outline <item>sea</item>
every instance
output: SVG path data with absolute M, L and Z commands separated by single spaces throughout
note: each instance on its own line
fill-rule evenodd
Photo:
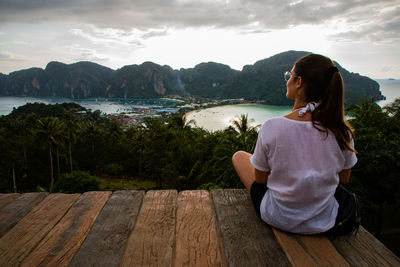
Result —
M 173 107 L 180 101 L 172 99 L 114 99 L 98 98 L 84 99 L 80 100 L 56 97 L 16 97 L 0 97 L 0 115 L 8 115 L 13 109 L 26 104 L 36 102 L 48 104 L 71 102 L 75 102 L 88 109 L 95 110 L 99 110 L 104 114 L 127 113 L 131 112 L 135 109 L 153 109 L 160 112 L 178 112 L 177 108 Z M 288 106 L 279 106 L 252 104 L 239 104 L 237 105 L 227 105 L 197 110 L 187 113 L 187 120 L 194 120 L 197 127 L 201 127 L 210 131 L 215 131 L 222 130 L 229 126 L 233 120 L 243 114 L 247 115 L 253 126 L 258 126 L 270 118 L 285 115 L 292 109 Z M 381 93 L 386 96 L 386 100 L 378 101 L 377 104 L 383 107 L 400 97 L 400 79 L 379 79 L 375 80 L 380 84 Z
M 105 114 L 130 113 L 137 109 L 151 109 L 160 112 L 178 112 L 178 109 L 174 108 L 176 104 L 182 102 L 179 100 L 162 98 L 160 99 L 132 99 L 110 98 L 99 98 L 77 99 L 73 99 L 58 97 L 37 97 L 15 96 L 4 96 L 0 98 L 0 115 L 7 115 L 12 112 L 13 109 L 26 104 L 27 103 L 42 103 L 46 104 L 67 103 L 73 102 L 93 111 L 98 110 Z
M 193 111 L 187 114 L 187 120 L 193 120 L 196 124 L 197 127 L 201 127 L 210 131 L 215 131 L 222 130 L 231 125 L 233 120 L 243 114 L 248 116 L 248 118 L 252 120 L 250 125 L 255 126 L 261 125 L 267 120 L 274 117 L 282 116 L 288 113 L 292 110 L 292 106 L 277 106 L 253 104 L 240 104 L 238 105 L 231 105 L 221 106 L 198 110 Z M 377 104 L 382 107 L 394 101 L 395 99 L 400 97 L 400 79 L 375 79 L 380 85 L 381 93 L 386 96 L 386 100 L 377 101 Z

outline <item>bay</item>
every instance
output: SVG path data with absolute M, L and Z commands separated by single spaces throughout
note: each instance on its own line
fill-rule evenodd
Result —
M 108 114 L 124 113 L 132 112 L 133 109 L 153 109 L 160 112 L 177 112 L 177 109 L 172 108 L 175 104 L 180 102 L 179 100 L 167 99 L 121 99 L 101 98 L 79 99 L 73 99 L 57 97 L 37 97 L 15 96 L 5 96 L 0 98 L 0 115 L 8 115 L 13 109 L 26 104 L 27 103 L 42 103 L 46 104 L 67 103 L 74 102 L 79 104 L 84 107 L 93 111 L 99 110 L 103 113 Z
M 275 117 L 281 116 L 290 112 L 293 107 L 287 106 L 277 106 L 254 104 L 240 104 L 236 105 L 228 105 L 209 108 L 194 111 L 187 113 L 187 121 L 191 120 L 195 121 L 197 127 L 203 128 L 209 131 L 215 131 L 222 130 L 232 125 L 232 120 L 239 116 L 243 114 L 248 116 L 248 118 L 252 120 L 250 125 L 255 126 L 261 125 L 266 120 L 270 118 Z
M 10 97 L 9 96 L 0 97 L 0 115 L 8 115 L 13 109 L 26 104 L 36 102 L 48 104 L 75 102 L 88 109 L 94 110 L 98 110 L 106 114 L 125 113 L 130 112 L 134 109 L 154 109 L 160 111 L 178 112 L 172 107 L 179 101 L 167 99 L 109 99 L 103 98 L 81 99 L 72 99 L 57 97 L 37 97 L 15 96 Z M 253 126 L 260 125 L 268 119 L 274 117 L 285 115 L 291 110 L 291 107 L 250 104 L 228 105 L 193 111 L 187 114 L 187 120 L 193 119 L 198 127 L 202 127 L 210 131 L 214 131 L 221 130 L 229 126 L 234 118 L 243 114 L 248 114 L 248 119 L 254 119 Z M 382 93 L 386 96 L 386 100 L 379 101 L 376 103 L 382 107 L 400 97 L 400 80 L 378 79 Z
M 194 120 L 197 126 L 212 131 L 222 130 L 232 125 L 232 120 L 241 115 L 241 114 L 248 115 L 248 119 L 254 119 L 253 126 L 261 125 L 267 120 L 271 118 L 285 115 L 291 111 L 292 107 L 279 106 L 259 105 L 253 104 L 255 105 L 234 105 L 222 106 L 198 110 L 187 113 L 187 120 Z M 400 80 L 379 79 L 375 80 L 380 84 L 381 93 L 386 96 L 386 100 L 379 101 L 376 103 L 382 107 L 394 101 L 395 99 L 400 97 Z

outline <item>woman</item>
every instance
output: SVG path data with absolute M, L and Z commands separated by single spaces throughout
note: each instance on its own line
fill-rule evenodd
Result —
M 294 65 L 291 71 L 284 74 L 287 82 L 287 98 L 295 100 L 292 112 L 284 116 L 271 119 L 265 122 L 260 130 L 255 150 L 253 155 L 242 151 L 236 152 L 232 158 L 233 164 L 242 182 L 250 194 L 257 213 L 263 221 L 273 226 L 288 232 L 306 234 L 313 234 L 326 232 L 334 227 L 339 208 L 338 202 L 335 198 L 335 192 L 339 184 L 348 183 L 351 169 L 357 162 L 353 141 L 353 131 L 344 116 L 344 87 L 342 77 L 334 63 L 328 58 L 320 55 L 310 54 L 299 59 Z

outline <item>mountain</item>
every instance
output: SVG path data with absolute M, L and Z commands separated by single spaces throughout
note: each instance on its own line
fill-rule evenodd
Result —
M 245 65 L 241 71 L 233 70 L 227 65 L 213 62 L 201 63 L 192 68 L 175 70 L 168 66 L 163 66 L 150 62 L 145 62 L 139 65 L 129 65 L 116 70 L 111 69 L 92 62 L 80 62 L 72 64 L 66 64 L 58 62 L 50 62 L 44 70 L 40 68 L 34 68 L 12 72 L 8 75 L 0 74 L 0 95 L 5 96 L 17 95 L 36 96 L 57 96 L 71 98 L 107 97 L 118 98 L 156 98 L 168 95 L 191 95 L 212 98 L 243 98 L 249 100 L 262 101 L 268 104 L 285 105 L 293 103 L 285 97 L 286 85 L 283 76 L 284 71 L 291 69 L 295 61 L 310 52 L 298 51 L 287 51 L 259 61 L 252 65 Z M 346 87 L 346 104 L 357 103 L 359 96 L 369 98 L 373 97 L 377 100 L 384 99 L 379 89 L 379 84 L 370 78 L 349 72 L 336 63 L 344 79 Z
M 258 61 L 253 65 L 247 65 L 243 67 L 242 71 L 235 76 L 231 84 L 227 86 L 224 95 L 227 97 L 237 98 L 246 95 L 246 99 L 253 100 L 265 100 L 265 103 L 279 105 L 289 105 L 293 103 L 292 100 L 286 98 L 286 83 L 282 74 L 286 71 L 290 71 L 296 61 L 311 52 L 297 51 L 288 51 L 273 56 L 269 58 Z M 345 86 L 345 92 L 346 104 L 358 103 L 359 96 L 369 98 L 374 97 L 378 100 L 384 99 L 379 89 L 379 84 L 375 81 L 367 77 L 352 73 L 348 71 L 335 62 L 344 80 Z
M 175 94 L 179 95 L 182 94 L 183 87 L 179 79 L 178 73 L 168 66 L 161 66 L 151 62 L 145 62 L 140 65 L 133 65 L 125 66 L 115 72 L 113 76 L 110 80 L 105 92 L 107 97 L 130 98 L 155 98 L 164 96 L 170 94 Z
M 198 95 L 204 97 L 209 97 L 213 98 L 218 97 L 224 97 L 223 92 L 224 88 L 231 83 L 234 77 L 240 72 L 236 70 L 231 69 L 228 65 L 225 65 L 213 62 L 206 63 L 202 63 L 197 65 L 193 68 L 185 69 L 180 69 L 179 74 L 182 81 L 185 85 L 185 88 L 187 92 L 193 95 Z
M 42 92 L 42 95 L 60 96 L 70 98 L 84 98 L 96 96 L 105 97 L 105 89 L 108 84 L 108 82 L 112 77 L 115 71 L 111 69 L 92 62 L 80 62 L 68 65 L 58 62 L 49 62 L 44 71 L 47 76 L 47 82 L 44 86 L 47 91 Z

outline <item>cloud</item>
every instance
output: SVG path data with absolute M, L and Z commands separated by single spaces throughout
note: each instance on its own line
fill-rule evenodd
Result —
M 270 38 L 275 29 L 291 29 L 317 25 L 321 33 L 305 32 L 301 37 L 290 35 L 289 31 L 280 31 L 284 33 L 288 32 L 287 40 L 293 47 L 300 45 L 292 40 L 306 39 L 312 41 L 318 38 L 325 39 L 327 34 L 330 41 L 359 43 L 398 43 L 400 36 L 400 0 L 243 0 L 90 0 L 70 0 L 66 1 L 56 0 L 0 0 L 0 27 L 7 23 L 28 23 L 42 29 L 47 29 L 44 25 L 68 25 L 69 30 L 62 29 L 46 42 L 52 44 L 60 44 L 60 35 L 63 39 L 62 44 L 73 44 L 78 43 L 89 50 L 84 51 L 75 49 L 73 56 L 80 60 L 89 60 L 93 58 L 104 61 L 113 54 L 125 59 L 131 57 L 134 61 L 142 50 L 158 41 L 148 40 L 164 35 L 167 39 L 179 30 L 186 29 L 190 31 L 227 29 L 247 38 L 258 36 Z M 36 36 L 51 36 L 44 30 Z M 25 39 L 21 33 L 15 40 Z M 217 39 L 222 35 L 218 35 L 213 39 Z M 27 24 L 21 24 L 23 28 Z M 212 49 L 219 45 L 215 44 Z
M 65 49 L 69 50 L 74 55 L 74 61 L 86 61 L 103 62 L 110 61 L 110 60 L 109 56 L 100 53 L 95 49 L 88 48 L 82 47 L 80 45 L 74 44 L 76 45 L 65 46 Z
M 400 4 L 396 7 L 375 4 L 370 5 L 371 10 L 377 10 L 373 13 L 367 10 L 359 10 L 358 13 L 349 15 L 347 21 L 349 30 L 340 32 L 331 36 L 331 39 L 333 39 L 352 42 L 356 40 L 377 43 L 384 43 L 400 41 Z M 377 8 L 381 6 L 381 11 Z M 353 17 L 359 18 L 357 20 Z
M 379 70 L 383 73 L 398 73 L 400 69 L 400 65 L 390 64 L 386 64 Z
M 30 44 L 24 41 L 18 40 L 15 41 L 13 41 L 13 44 L 20 45 L 28 45 Z
M 83 29 L 77 29 L 79 28 L 70 29 L 68 32 L 73 35 L 88 40 L 91 44 L 98 45 L 103 45 L 107 47 L 124 46 L 134 46 L 135 48 L 139 48 L 143 46 L 142 41 L 140 40 L 152 37 L 166 34 L 165 31 L 155 31 L 151 30 L 142 32 L 137 30 L 125 31 L 124 30 L 107 28 L 104 29 L 92 27 L 87 28 Z
M 5 51 L 0 51 L 0 61 L 22 61 L 22 59 L 9 52 Z
M 146 32 L 143 32 L 140 37 L 144 39 L 148 39 L 149 38 L 163 36 L 168 35 L 168 30 L 164 29 L 160 30 L 150 30 Z
M 173 27 L 245 27 L 256 22 L 264 28 L 269 29 L 280 29 L 301 24 L 316 24 L 339 18 L 347 18 L 352 23 L 372 17 L 378 20 L 382 17 L 386 17 L 385 12 L 378 11 L 400 6 L 398 0 L 383 0 L 379 1 L 373 0 L 352 1 L 346 0 L 330 0 L 326 1 L 312 0 L 305 1 L 299 0 L 242 0 L 220 1 L 194 0 L 117 0 L 113 1 L 99 0 L 95 1 L 77 0 L 62 1 L 46 0 L 37 1 L 15 0 L 0 0 L 0 22 L 35 22 L 58 21 L 77 21 L 91 24 L 104 28 L 115 28 L 128 30 L 133 28 L 142 29 Z

